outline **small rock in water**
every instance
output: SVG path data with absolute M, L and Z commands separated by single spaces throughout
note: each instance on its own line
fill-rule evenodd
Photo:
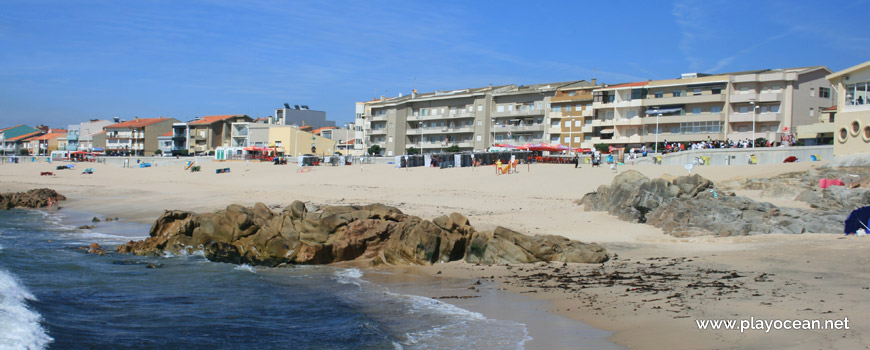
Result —
M 111 218 L 105 218 L 104 221 L 109 222 L 113 221 L 113 219 Z
M 96 225 L 81 225 L 83 226 L 79 226 L 78 229 L 92 229 L 96 227 Z
M 105 255 L 107 252 L 97 243 L 92 243 L 88 248 L 87 253 L 92 254 Z
M 98 222 L 102 221 L 99 218 L 95 217 L 93 217 L 91 221 L 95 223 Z
M 146 266 L 146 268 L 154 269 L 155 268 L 162 268 L 163 266 L 163 264 L 148 263 Z

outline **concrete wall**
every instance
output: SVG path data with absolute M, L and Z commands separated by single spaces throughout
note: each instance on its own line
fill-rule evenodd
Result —
M 807 162 L 812 161 L 810 156 L 815 155 L 822 158 L 820 160 L 831 160 L 833 157 L 833 146 L 826 145 L 824 146 L 784 147 L 758 148 L 738 149 L 720 149 L 698 150 L 685 151 L 663 155 L 662 160 L 662 165 L 683 165 L 689 163 L 693 163 L 697 157 L 709 156 L 711 165 L 749 165 L 750 155 L 755 154 L 758 164 L 775 164 L 782 163 L 784 159 L 790 156 L 796 156 L 800 162 Z M 652 157 L 648 157 L 634 162 L 637 164 L 652 163 Z

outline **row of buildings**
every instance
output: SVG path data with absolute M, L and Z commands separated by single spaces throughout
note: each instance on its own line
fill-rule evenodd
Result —
M 519 145 L 540 143 L 559 144 L 574 148 L 591 148 L 598 143 L 618 147 L 638 147 L 664 141 L 673 142 L 712 140 L 737 140 L 763 138 L 769 141 L 785 143 L 824 144 L 834 142 L 830 113 L 848 95 L 841 93 L 830 79 L 834 72 L 823 66 L 759 70 L 717 74 L 687 73 L 676 79 L 643 81 L 611 85 L 582 80 L 518 86 L 510 85 L 416 93 L 389 98 L 383 97 L 356 104 L 356 123 L 359 127 L 357 151 L 376 145 L 388 156 L 404 154 L 409 147 L 421 149 L 426 153 L 442 151 L 453 145 L 463 151 L 481 151 L 498 144 Z M 823 123 L 828 125 L 801 133 L 796 128 Z
M 246 115 L 221 115 L 200 117 L 185 123 L 174 118 L 136 118 L 125 121 L 115 117 L 113 121 L 96 120 L 70 125 L 65 129 L 54 129 L 44 126 L 33 127 L 21 125 L 0 129 L 0 154 L 25 154 L 29 155 L 48 154 L 53 151 L 72 151 L 101 152 L 112 155 L 152 155 L 156 154 L 175 155 L 211 154 L 220 148 L 269 148 L 281 154 L 299 155 L 313 152 L 331 154 L 337 151 L 347 152 L 353 148 L 355 133 L 353 124 L 342 129 L 335 126 L 335 122 L 327 120 L 325 112 L 311 110 L 304 106 L 291 107 L 287 103 L 284 108 L 277 109 L 275 116 L 255 119 Z

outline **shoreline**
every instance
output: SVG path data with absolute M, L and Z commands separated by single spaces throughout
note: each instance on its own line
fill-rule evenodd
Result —
M 529 350 L 560 349 L 577 349 L 575 341 L 581 340 L 588 343 L 580 349 L 622 349 L 623 347 L 607 340 L 611 332 L 591 326 L 583 321 L 548 311 L 547 300 L 532 298 L 504 288 L 501 284 L 491 280 L 474 279 L 468 276 L 441 277 L 436 274 L 430 274 L 416 266 L 388 266 L 372 267 L 357 266 L 352 262 L 342 262 L 327 265 L 338 268 L 356 268 L 363 271 L 363 279 L 400 294 L 421 296 L 452 305 L 494 320 L 516 322 L 525 325 L 529 339 L 523 343 L 523 348 Z M 106 216 L 96 212 L 83 211 L 74 206 L 51 210 L 39 209 L 29 209 L 62 216 L 60 224 L 76 227 L 83 225 L 96 225 L 91 231 L 107 237 L 94 237 L 84 233 L 82 240 L 102 240 L 106 248 L 123 243 L 117 239 L 138 240 L 148 237 L 147 227 L 145 223 L 123 220 L 105 221 Z M 510 312 L 503 309 L 503 302 L 511 305 Z M 447 265 L 469 265 L 463 262 L 454 262 Z M 91 223 L 93 217 L 99 218 L 101 222 Z M 565 334 L 569 330 L 574 333 Z
M 554 165 L 533 166 L 530 172 L 498 177 L 467 169 L 414 169 L 399 171 L 383 165 L 366 166 L 362 173 L 355 167 L 323 167 L 306 174 L 292 174 L 294 168 L 257 164 L 233 164 L 233 174 L 199 176 L 168 167 L 141 169 L 97 168 L 96 177 L 67 173 L 56 178 L 25 177 L 27 173 L 40 170 L 39 165 L 0 166 L 1 192 L 49 186 L 72 199 L 61 205 L 149 224 L 165 209 L 179 208 L 196 212 L 211 211 L 233 203 L 251 205 L 259 200 L 269 206 L 286 205 L 295 199 L 321 204 L 342 205 L 380 202 L 426 219 L 455 211 L 465 214 L 479 231 L 501 225 L 529 234 L 556 234 L 577 240 L 602 244 L 615 258 L 604 265 L 618 269 L 617 264 L 666 261 L 679 258 L 692 261 L 673 265 L 686 270 L 734 271 L 744 279 L 744 288 L 758 293 L 719 296 L 720 301 L 702 297 L 684 301 L 686 318 L 673 318 L 675 313 L 655 308 L 658 296 L 624 292 L 626 287 L 592 288 L 568 292 L 544 283 L 525 283 L 522 279 L 533 273 L 551 273 L 554 266 L 532 268 L 522 274 L 517 267 L 442 264 L 410 268 L 434 278 L 463 278 L 467 279 L 495 276 L 498 287 L 523 296 L 547 301 L 547 311 L 613 332 L 610 341 L 633 348 L 657 348 L 668 342 L 673 348 L 818 347 L 860 347 L 870 344 L 870 338 L 860 325 L 870 324 L 863 300 L 870 293 L 862 281 L 870 280 L 870 274 L 860 268 L 870 261 L 870 248 L 854 236 L 842 240 L 840 235 L 819 234 L 676 238 L 662 234 L 660 230 L 647 225 L 626 223 L 600 212 L 586 212 L 572 202 L 603 184 L 609 184 L 615 175 L 607 169 L 571 168 Z M 693 319 L 752 318 L 849 318 L 856 327 L 849 331 L 762 332 L 698 331 Z M 700 167 L 693 171 L 716 182 L 744 177 L 766 177 L 793 171 L 804 171 L 819 164 L 795 163 L 771 166 Z M 620 169 L 636 169 L 651 177 L 685 175 L 682 167 L 656 166 L 627 166 Z M 581 181 L 568 187 L 548 179 L 575 175 Z M 564 270 L 586 274 L 597 266 L 572 266 Z M 769 274 L 771 282 L 754 282 L 755 276 Z M 597 305 L 588 306 L 588 298 L 594 298 Z M 204 163 L 205 170 L 218 164 Z M 759 193 L 745 193 L 757 198 Z M 762 198 L 766 201 L 788 201 Z

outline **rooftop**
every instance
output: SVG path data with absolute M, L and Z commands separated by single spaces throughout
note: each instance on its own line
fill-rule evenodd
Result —
M 163 121 L 170 120 L 170 118 L 136 118 L 136 119 L 119 123 L 106 126 L 105 129 L 126 128 L 135 128 L 142 127 L 154 124 Z
M 213 116 L 205 116 L 198 120 L 189 123 L 189 125 L 200 125 L 211 124 L 220 121 L 235 117 L 246 117 L 246 115 L 215 115 Z

